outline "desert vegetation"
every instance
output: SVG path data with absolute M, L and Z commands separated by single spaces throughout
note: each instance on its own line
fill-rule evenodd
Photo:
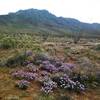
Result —
M 98 39 L 84 38 L 80 38 L 76 44 L 73 38 L 65 36 L 66 37 L 53 36 L 53 37 L 49 35 L 38 35 L 22 33 L 16 34 L 10 33 L 2 33 L 1 31 L 0 36 L 0 100 L 100 100 L 100 46 L 100 40 Z
M 6 15 L 0 15 L 0 100 L 100 100 L 100 24 L 96 23 L 91 24 L 78 21 L 77 19 L 70 18 L 58 17 L 52 14 L 46 10 L 30 9 L 25 10 L 20 10 L 14 13 L 10 13 Z

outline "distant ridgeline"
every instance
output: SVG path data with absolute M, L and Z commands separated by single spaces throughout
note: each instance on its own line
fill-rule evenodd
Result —
M 4 33 L 2 32 L 9 33 L 27 33 L 36 34 L 34 33 L 41 35 L 39 34 L 48 35 L 48 34 L 50 35 L 67 36 L 73 36 L 77 35 L 77 34 L 82 36 L 83 37 L 91 37 L 96 38 L 94 37 L 100 38 L 100 24 L 96 23 L 91 24 L 87 23 L 83 23 L 75 19 L 69 18 L 57 17 L 49 12 L 45 10 L 29 9 L 27 10 L 21 10 L 15 13 L 10 13 L 7 15 L 1 15 L 0 18 L 0 33 Z

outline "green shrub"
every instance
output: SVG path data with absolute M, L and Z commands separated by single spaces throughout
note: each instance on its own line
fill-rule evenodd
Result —
M 48 55 L 43 53 L 37 53 L 34 57 L 34 64 L 38 65 L 41 64 L 41 61 L 44 61 L 49 59 Z
M 100 44 L 98 44 L 95 48 L 95 50 L 100 51 Z
M 26 53 L 24 52 L 22 53 L 20 53 L 12 57 L 10 57 L 6 60 L 5 65 L 9 67 L 13 67 L 23 65 L 23 64 L 27 58 Z
M 69 96 L 61 95 L 57 97 L 56 100 L 72 100 Z
M 10 37 L 6 37 L 2 39 L 1 38 L 0 44 L 0 48 L 4 49 L 15 48 L 17 44 L 17 41 L 14 39 Z
M 44 50 L 40 45 L 35 43 L 36 44 L 32 44 L 32 47 L 31 47 L 34 52 L 36 53 L 40 53 L 44 51 Z
M 30 82 L 29 82 L 26 80 L 22 80 L 18 82 L 15 86 L 20 89 L 25 90 L 29 87 Z
M 55 100 L 54 96 L 50 95 L 42 94 L 37 97 L 39 98 L 35 100 Z
M 96 76 L 96 82 L 98 82 L 100 86 L 100 73 L 97 73 Z

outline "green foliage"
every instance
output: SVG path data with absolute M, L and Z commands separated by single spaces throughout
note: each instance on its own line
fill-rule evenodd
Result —
M 45 53 L 36 53 L 36 54 L 34 58 L 34 64 L 38 65 L 42 62 L 40 61 L 48 60 L 49 59 L 47 54 Z
M 44 51 L 44 49 L 38 44 L 33 44 L 32 49 L 35 53 L 40 53 Z
M 66 95 L 60 95 L 59 97 L 58 95 L 56 99 L 59 100 L 72 100 L 71 97 L 70 97 Z
M 50 95 L 43 94 L 39 95 L 37 100 L 55 100 L 54 96 Z
M 98 82 L 100 86 L 100 73 L 97 73 L 96 76 L 96 82 Z
M 98 44 L 95 49 L 95 50 L 100 51 L 100 44 Z
M 29 83 L 31 83 L 26 80 L 22 80 L 14 86 L 18 87 L 20 89 L 25 90 L 29 87 Z
M 85 85 L 85 87 L 89 88 L 90 87 L 98 87 L 100 83 L 100 77 L 99 79 L 100 75 L 98 74 L 83 74 L 85 75 L 79 74 L 73 74 L 73 79 L 74 81 L 79 80 L 80 82 L 81 83 Z
M 14 56 L 10 57 L 6 60 L 5 65 L 9 67 L 13 67 L 23 65 L 23 64 L 27 58 L 26 53 L 24 52 L 22 53 L 17 54 Z
M 3 37 L 5 38 L 1 39 L 0 44 L 0 48 L 4 49 L 15 48 L 17 44 L 17 41 L 14 39 L 10 37 Z

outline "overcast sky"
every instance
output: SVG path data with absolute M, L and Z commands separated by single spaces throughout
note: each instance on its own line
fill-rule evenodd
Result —
M 79 20 L 84 22 L 88 22 L 91 23 L 96 22 L 100 23 L 100 0 L 0 0 L 0 15 L 9 13 L 10 12 L 14 12 L 21 9 L 27 9 L 31 8 L 42 9 L 46 9 L 50 12 L 56 15 L 57 16 L 61 16 L 71 18 L 75 18 Z

